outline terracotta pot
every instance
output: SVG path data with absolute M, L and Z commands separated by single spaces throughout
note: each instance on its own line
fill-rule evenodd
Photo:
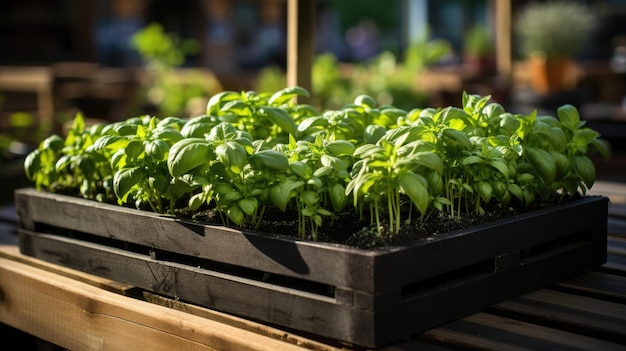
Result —
M 538 93 L 547 94 L 566 90 L 571 87 L 571 80 L 569 79 L 569 75 L 572 65 L 572 60 L 568 58 L 554 58 L 548 59 L 543 55 L 531 55 L 528 60 L 528 67 L 531 79 L 530 83 L 533 89 Z

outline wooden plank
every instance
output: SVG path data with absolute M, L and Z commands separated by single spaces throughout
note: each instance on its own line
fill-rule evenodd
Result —
M 619 182 L 596 181 L 591 188 L 586 192 L 590 195 L 597 195 L 606 196 L 610 199 L 612 204 L 626 204 L 626 184 Z
M 626 275 L 626 235 L 623 236 L 609 235 L 608 239 L 607 248 L 607 263 L 601 267 L 602 269 L 611 271 L 612 274 Z
M 604 298 L 614 302 L 619 301 L 624 304 L 626 304 L 626 277 L 598 272 L 590 272 L 568 280 L 562 283 L 558 284 L 558 287 L 574 293 L 581 293 L 599 298 Z
M 443 346 L 438 345 L 429 341 L 420 340 L 416 340 L 408 340 L 396 343 L 395 344 L 376 349 L 378 351 L 417 351 L 415 350 L 424 351 L 448 351 L 453 349 Z
M 61 275 L 0 256 L 0 322 L 16 328 L 70 350 L 125 350 L 136 349 L 139 341 L 142 348 L 148 350 L 222 350 L 226 349 L 241 350 L 298 350 L 298 346 L 231 326 L 106 291 Z
M 626 219 L 613 216 L 609 214 L 609 217 L 607 221 L 608 229 L 608 234 L 613 236 L 620 237 L 626 239 Z
M 515 316 L 522 319 L 531 320 L 535 323 L 550 326 L 580 334 L 591 335 L 608 340 L 626 340 L 626 305 L 618 303 L 546 289 L 542 289 L 526 295 L 497 304 L 494 308 L 495 313 L 504 313 L 509 316 Z
M 143 296 L 146 301 L 207 319 L 232 326 L 293 344 L 300 346 L 301 348 L 319 351 L 336 351 L 340 350 L 347 351 L 350 349 L 346 346 L 338 346 L 337 341 L 328 340 L 323 342 L 316 340 L 292 333 L 263 324 L 235 316 L 172 299 L 146 291 L 144 291 Z
M 624 349 L 619 344 L 559 330 L 481 312 L 468 317 L 431 330 L 420 335 L 419 339 L 437 342 L 442 345 L 464 349 L 501 350 L 612 350 Z

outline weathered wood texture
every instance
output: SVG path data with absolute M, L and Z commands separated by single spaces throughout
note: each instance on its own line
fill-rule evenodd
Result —
M 207 226 L 120 207 L 26 189 L 16 192 L 16 204 L 20 222 L 20 248 L 25 254 L 210 308 L 354 344 L 370 347 L 379 346 L 481 310 L 503 300 L 562 280 L 604 263 L 606 259 L 607 199 L 595 197 L 465 231 L 443 235 L 413 245 L 379 250 L 359 250 L 342 246 L 257 235 L 219 227 Z
M 4 323 L 71 350 L 127 350 L 131 349 L 158 350 L 284 350 L 299 349 L 295 345 L 235 327 L 146 302 L 129 298 L 121 298 L 118 294 L 104 290 L 20 261 L 8 258 L 0 256 L 0 321 Z

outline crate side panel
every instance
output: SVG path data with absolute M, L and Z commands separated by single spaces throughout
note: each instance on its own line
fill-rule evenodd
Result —
M 50 262 L 131 285 L 173 298 L 243 317 L 314 334 L 320 336 L 369 347 L 373 347 L 373 312 L 337 303 L 334 298 L 313 294 L 227 274 L 165 261 L 154 260 L 148 256 L 73 239 L 20 230 L 20 249 L 26 254 Z
M 511 254 L 546 243 L 555 241 L 579 233 L 586 233 L 586 240 L 596 243 L 595 251 L 606 250 L 608 203 L 607 198 L 593 197 L 561 206 L 531 213 L 493 223 L 455 234 L 447 234 L 421 245 L 415 245 L 406 249 L 379 256 L 375 260 L 376 291 L 381 291 L 444 274 L 472 265 L 492 260 L 500 256 Z M 392 275 L 383 273 L 390 271 L 394 267 L 406 267 Z
M 20 205 L 28 221 L 77 231 L 106 238 L 114 239 L 216 261 L 338 286 L 348 286 L 356 289 L 372 291 L 373 284 L 372 271 L 374 253 L 345 246 L 316 243 L 252 234 L 224 227 L 204 225 L 142 211 L 61 195 L 39 192 L 33 189 L 21 189 L 16 192 Z M 34 229 L 30 226 L 25 229 Z
M 429 291 L 406 296 L 403 301 L 386 310 L 376 314 L 376 344 L 381 345 L 430 329 L 459 318 L 481 311 L 509 298 L 521 295 L 567 279 L 587 271 L 596 265 L 605 255 L 600 251 L 594 250 L 594 243 L 587 243 L 566 248 L 539 256 L 525 262 L 516 268 L 449 284 Z

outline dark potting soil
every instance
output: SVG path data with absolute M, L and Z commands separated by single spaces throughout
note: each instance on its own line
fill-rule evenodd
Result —
M 531 211 L 549 207 L 582 197 L 578 195 L 573 197 L 564 197 L 549 203 L 538 203 L 526 206 L 520 202 L 513 201 L 506 205 L 491 202 L 483 206 L 484 212 L 480 214 L 471 210 L 461 210 L 461 215 L 452 218 L 441 212 L 434 211 L 424 218 L 420 218 L 414 212 L 411 223 L 403 223 L 398 234 L 391 233 L 387 219 L 381 217 L 380 226 L 380 235 L 377 229 L 376 223 L 371 223 L 368 216 L 361 218 L 355 211 L 345 211 L 337 214 L 335 218 L 324 218 L 324 224 L 317 233 L 317 241 L 343 244 L 359 248 L 368 249 L 389 246 L 401 246 L 442 234 L 462 230 L 477 225 L 495 222 L 502 219 L 520 215 Z M 281 235 L 291 237 L 297 237 L 297 213 L 293 211 L 283 212 L 277 209 L 267 209 L 256 231 L 270 235 Z M 210 224 L 223 225 L 221 218 L 209 209 L 193 216 L 194 220 Z M 307 228 L 307 236 L 303 239 L 312 239 L 310 228 Z M 238 228 L 244 230 L 247 228 Z

